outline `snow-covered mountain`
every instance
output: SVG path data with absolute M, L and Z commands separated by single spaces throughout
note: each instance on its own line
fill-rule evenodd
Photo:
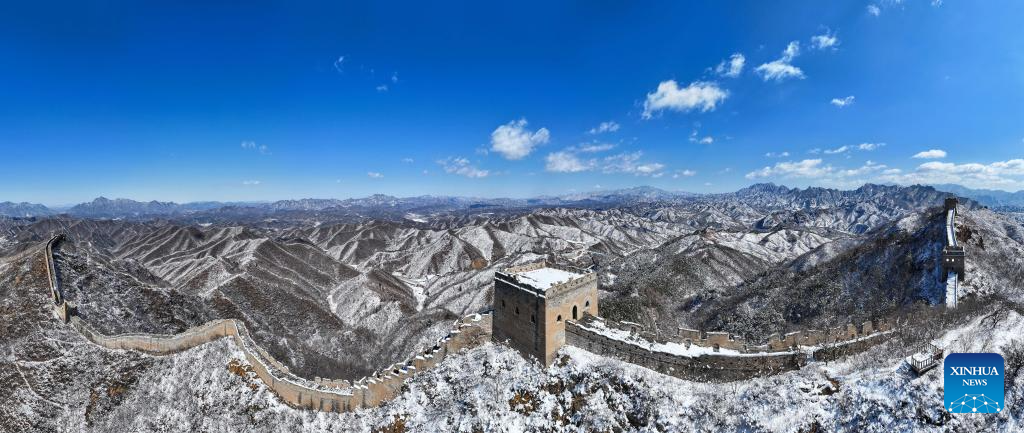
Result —
M 0 202 L 0 216 L 13 217 L 33 217 L 51 215 L 55 213 L 54 211 L 40 204 L 38 204 L 23 202 L 17 203 L 7 201 L 3 202 Z
M 639 189 L 606 195 L 539 199 L 535 203 L 430 197 L 402 199 L 380 195 L 358 200 L 303 200 L 173 211 L 172 217 L 153 218 L 139 209 L 174 209 L 175 204 L 136 204 L 108 200 L 94 209 L 137 210 L 137 217 L 120 220 L 71 216 L 0 220 L 0 287 L 16 360 L 36 359 L 30 342 L 42 329 L 58 341 L 39 353 L 59 353 L 74 337 L 48 328 L 26 328 L 14 323 L 43 321 L 33 303 L 45 303 L 32 252 L 54 232 L 68 233 L 57 252 L 57 264 L 69 299 L 77 304 L 83 318 L 103 332 L 176 332 L 215 318 L 238 318 L 252 330 L 256 340 L 300 375 L 355 378 L 409 356 L 444 333 L 454 318 L 489 308 L 494 270 L 542 258 L 599 271 L 602 315 L 670 333 L 680 326 L 729 331 L 755 340 L 772 332 L 840 324 L 940 302 L 938 255 L 942 237 L 941 202 L 949 195 L 929 187 L 864 186 L 850 191 L 759 184 L 730 194 L 696 195 Z M 656 407 L 684 396 L 620 386 L 640 374 L 616 361 L 573 355 L 574 362 L 545 373 L 510 356 L 504 348 L 487 346 L 417 379 L 412 393 L 373 413 L 373 427 L 389 423 L 395 415 L 425 429 L 439 427 L 410 413 L 435 398 L 440 416 L 455 416 L 459 395 L 417 395 L 416 386 L 459 387 L 444 372 L 469 367 L 468 383 L 507 387 L 494 391 L 506 403 L 516 392 L 550 400 L 552 382 L 572 387 L 580 398 L 597 399 L 592 392 L 607 385 L 601 404 L 615 406 L 630 398 Z M 254 405 L 262 421 L 243 421 L 246 427 L 276 429 L 300 421 L 305 415 L 278 414 L 277 405 L 264 388 L 240 386 L 236 379 L 212 374 L 217 367 L 204 357 L 230 355 L 233 349 L 224 344 L 161 360 L 89 349 L 68 359 L 94 383 L 85 387 L 101 394 L 119 386 L 132 390 L 127 395 L 98 398 L 84 419 L 105 430 L 118 423 L 125 405 L 166 400 L 153 386 L 174 394 L 187 391 L 154 373 L 168 368 L 183 376 L 216 382 L 224 392 L 187 396 L 179 408 L 226 397 Z M 1010 215 L 985 209 L 964 200 L 960 238 L 968 251 L 966 288 L 971 299 L 997 299 L 1011 306 L 1024 300 L 1024 226 Z M 846 375 L 850 399 L 870 391 L 855 381 L 885 376 L 885 371 L 852 364 L 849 370 L 787 375 L 788 384 L 829 382 L 821 378 Z M 662 413 L 636 413 L 637 422 L 608 418 L 607 425 L 627 429 L 670 422 Z M 512 415 L 478 401 L 473 404 L 511 422 L 542 422 L 548 415 Z M 38 419 L 27 415 L 0 415 L 0 427 Z M 343 426 L 358 429 L 353 418 L 322 420 L 324 428 Z M 800 406 L 835 415 L 837 408 L 807 401 Z M 693 415 L 690 422 L 730 422 L 707 413 Z M 785 424 L 808 429 L 816 422 L 828 428 L 824 417 Z M 19 387 L 10 395 L 40 404 Z M 81 415 L 61 414 L 56 419 L 82 423 Z M 468 417 L 469 423 L 488 423 L 485 413 Z M 191 363 L 204 366 L 190 374 L 183 370 Z M 141 421 L 130 417 L 125 424 L 138 428 Z M 887 405 L 873 409 L 894 416 Z M 896 358 L 889 356 L 882 364 L 897 365 Z M 41 374 L 66 376 L 40 367 Z M 749 387 L 752 393 L 774 380 Z M 762 426 L 753 430 L 790 431 Z M 30 383 L 44 387 L 30 372 Z

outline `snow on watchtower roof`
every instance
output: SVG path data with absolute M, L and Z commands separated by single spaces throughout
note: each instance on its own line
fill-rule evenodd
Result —
M 550 288 L 555 284 L 565 282 L 582 276 L 584 275 L 566 270 L 547 267 L 543 268 L 517 273 L 515 274 L 519 280 L 525 282 L 538 289 L 545 291 Z
M 552 292 L 562 293 L 590 282 L 596 282 L 596 274 L 591 271 L 578 269 L 549 263 L 545 261 L 541 261 L 510 267 L 495 273 L 495 278 L 519 288 L 533 293 L 538 296 L 543 297 Z

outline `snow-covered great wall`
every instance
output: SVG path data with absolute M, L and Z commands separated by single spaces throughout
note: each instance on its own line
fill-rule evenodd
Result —
M 215 320 L 174 335 L 138 334 L 104 335 L 77 316 L 73 304 L 62 297 L 53 257 L 53 246 L 63 239 L 64 235 L 56 235 L 46 243 L 45 250 L 47 271 L 55 315 L 96 345 L 115 350 L 134 350 L 154 355 L 167 355 L 187 350 L 226 337 L 230 338 L 242 351 L 261 381 L 285 402 L 295 407 L 334 412 L 350 411 L 362 407 L 375 407 L 397 395 L 406 379 L 418 372 L 434 367 L 449 354 L 477 345 L 490 337 L 490 315 L 475 314 L 456 321 L 452 331 L 433 346 L 411 360 L 393 365 L 382 371 L 354 382 L 321 378 L 305 379 L 290 373 L 288 368 L 255 343 L 243 322 L 235 319 Z
M 708 382 L 720 382 L 749 379 L 799 369 L 810 360 L 826 361 L 863 351 L 890 338 L 894 329 L 890 321 L 866 322 L 860 327 L 850 325 L 823 331 L 803 331 L 773 336 L 763 345 L 748 344 L 725 333 L 709 332 L 681 329 L 679 335 L 671 339 L 663 339 L 651 336 L 621 324 L 588 315 L 581 321 L 566 321 L 566 344 L 649 368 L 662 373 L 684 379 Z

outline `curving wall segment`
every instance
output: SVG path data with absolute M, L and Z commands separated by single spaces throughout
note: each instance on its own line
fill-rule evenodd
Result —
M 580 321 L 566 321 L 566 343 L 599 354 L 643 366 L 662 373 L 689 380 L 720 382 L 749 379 L 799 369 L 811 361 L 828 361 L 863 351 L 890 338 L 895 328 L 892 321 L 865 322 L 861 327 L 850 325 L 822 331 L 807 331 L 773 335 L 767 344 L 754 346 L 724 333 L 716 333 L 682 329 L 677 337 L 670 339 L 653 338 L 649 333 L 639 331 L 637 327 L 587 315 Z
M 89 341 L 99 346 L 113 350 L 133 350 L 156 356 L 170 355 L 223 338 L 230 338 L 243 353 L 259 379 L 283 401 L 291 406 L 329 412 L 351 411 L 358 408 L 375 407 L 397 396 L 406 380 L 416 373 L 434 367 L 448 355 L 489 340 L 491 314 L 472 314 L 454 322 L 452 330 L 432 347 L 422 351 L 412 359 L 391 365 L 386 369 L 355 381 L 316 378 L 310 379 L 297 376 L 254 341 L 244 323 L 235 319 L 215 320 L 173 335 L 138 333 L 106 335 L 98 331 L 75 314 L 74 306 L 62 296 L 53 258 L 53 246 L 65 238 L 60 234 L 48 240 L 45 248 L 48 276 L 56 314 Z

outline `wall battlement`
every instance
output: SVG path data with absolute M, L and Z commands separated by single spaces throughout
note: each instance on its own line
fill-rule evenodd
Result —
M 772 336 L 767 344 L 751 345 L 722 332 L 705 332 L 689 329 L 680 329 L 680 335 L 672 339 L 654 339 L 650 333 L 638 330 L 636 325 L 619 323 L 586 315 L 581 321 L 570 321 L 566 323 L 567 344 L 643 366 L 667 374 L 685 379 L 717 382 L 746 379 L 798 369 L 805 365 L 809 358 L 817 360 L 830 360 L 865 350 L 888 339 L 892 334 L 891 320 L 879 321 L 877 326 L 867 321 L 859 328 L 853 325 L 822 331 L 804 331 Z M 628 337 L 607 332 L 602 332 L 602 328 L 628 332 Z M 669 348 L 674 343 L 682 351 Z
M 349 411 L 362 407 L 375 407 L 397 396 L 405 380 L 418 372 L 434 367 L 449 354 L 480 343 L 490 332 L 491 315 L 474 314 L 456 321 L 448 335 L 439 339 L 436 344 L 407 361 L 393 364 L 387 368 L 353 382 L 319 377 L 308 379 L 297 376 L 254 341 L 244 323 L 235 319 L 224 319 L 212 321 L 173 335 L 130 333 L 115 335 L 104 335 L 76 315 L 72 303 L 62 297 L 53 259 L 52 246 L 64 238 L 59 234 L 47 242 L 45 249 L 48 275 L 57 315 L 85 338 L 96 345 L 113 350 L 134 350 L 158 356 L 174 354 L 223 338 L 230 338 L 241 350 L 261 381 L 287 404 L 294 407 L 333 412 Z
M 531 292 L 540 297 L 555 297 L 564 295 L 574 290 L 597 282 L 597 274 L 591 270 L 585 270 L 549 263 L 544 260 L 516 266 L 508 267 L 495 272 L 495 279 L 500 279 L 507 283 Z M 544 268 L 557 269 L 578 274 L 582 276 L 554 284 L 546 290 L 535 287 L 529 283 L 518 278 L 516 274 L 519 274 Z

